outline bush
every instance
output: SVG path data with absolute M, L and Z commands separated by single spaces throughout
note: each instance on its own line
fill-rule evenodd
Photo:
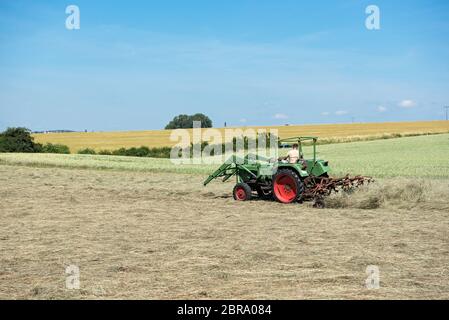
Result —
M 42 144 L 34 143 L 34 139 L 31 135 L 31 131 L 29 129 L 21 127 L 16 128 L 9 128 L 0 134 L 0 152 L 24 152 L 28 153 L 33 152 L 41 152 Z
M 77 152 L 79 154 L 86 154 L 95 155 L 96 153 L 97 152 L 93 149 L 89 148 L 84 148 L 86 149 L 82 149 Z
M 56 144 L 48 143 L 41 147 L 41 148 L 40 152 L 45 153 L 51 153 L 66 154 L 70 154 L 70 150 L 68 146 L 61 144 Z
M 150 150 L 148 147 L 142 146 L 138 148 L 132 148 L 127 150 L 127 154 L 125 155 L 131 156 L 142 157 L 146 157 L 149 155 L 150 151 Z
M 127 149 L 125 148 L 119 148 L 121 149 L 114 150 L 112 151 L 112 155 L 124 156 L 128 155 L 125 153 L 127 153 Z
M 112 152 L 109 150 L 101 150 L 97 153 L 100 155 L 112 155 Z
M 138 148 L 134 147 L 128 149 L 124 148 L 117 149 L 112 151 L 104 150 L 102 154 L 112 155 L 125 156 L 143 157 L 164 158 L 169 158 L 171 149 L 170 147 L 150 148 L 142 146 Z
M 161 147 L 159 148 L 151 148 L 148 156 L 150 157 L 157 158 L 170 158 L 170 154 L 171 148 L 169 147 Z

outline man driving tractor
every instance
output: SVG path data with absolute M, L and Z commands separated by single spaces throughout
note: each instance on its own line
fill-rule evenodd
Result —
M 287 156 L 283 157 L 279 157 L 278 161 L 286 161 L 291 164 L 297 163 L 299 160 L 303 158 L 302 153 L 301 155 L 298 149 L 298 145 L 299 144 L 295 143 L 292 145 L 292 149 L 287 153 Z

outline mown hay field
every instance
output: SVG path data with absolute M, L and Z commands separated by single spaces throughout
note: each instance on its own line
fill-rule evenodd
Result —
M 240 129 L 246 129 L 250 128 L 259 129 L 277 129 L 280 137 L 284 138 L 301 135 L 308 136 L 318 136 L 323 139 L 348 140 L 355 140 L 366 137 L 380 137 L 385 135 L 398 134 L 416 134 L 449 132 L 449 121 L 421 121 L 419 122 L 395 122 L 373 123 L 336 124 L 306 125 L 271 126 L 263 127 L 243 127 Z M 61 133 L 33 134 L 38 143 L 58 143 L 68 145 L 72 153 L 85 148 L 91 148 L 97 151 L 104 150 L 114 150 L 123 147 L 127 148 L 145 146 L 152 147 L 173 146 L 175 142 L 170 141 L 171 130 L 147 130 L 149 131 L 85 132 Z M 224 128 L 218 128 L 224 136 Z
M 358 174 L 369 175 L 375 177 L 414 177 L 449 178 L 449 134 L 408 137 L 390 139 L 321 145 L 317 147 L 318 158 L 328 160 L 332 169 L 331 175 Z M 182 165 L 175 165 L 168 159 L 161 159 L 99 155 L 57 154 L 23 154 L 5 153 L 0 155 L 0 164 L 5 164 L 46 167 L 58 167 L 105 169 L 135 171 L 182 173 L 195 173 L 206 176 L 215 170 L 220 164 Z M 311 147 L 304 148 L 306 158 L 312 156 Z
M 319 157 L 329 160 L 335 175 L 348 173 L 373 175 L 377 181 L 350 194 L 340 193 L 325 199 L 325 209 L 314 209 L 310 203 L 284 205 L 273 201 L 256 200 L 245 202 L 234 201 L 231 192 L 235 182 L 231 179 L 224 183 L 216 180 L 205 188 L 201 182 L 217 165 L 174 166 L 168 159 L 160 159 L 89 155 L 28 154 L 0 153 L 0 298 L 31 299 L 351 299 L 449 299 L 449 161 L 449 134 L 442 134 L 318 146 Z M 73 290 L 66 287 L 65 267 L 76 264 L 80 271 L 80 288 Z M 380 288 L 371 290 L 365 286 L 367 266 L 376 265 L 380 273 Z
M 217 182 L 203 188 L 201 175 L 168 173 L 55 168 L 40 168 L 0 164 L 0 299 L 273 299 L 449 299 L 449 205 L 449 179 L 380 179 L 373 184 L 346 197 L 329 198 L 329 206 L 324 209 L 313 209 L 310 203 L 285 205 L 271 201 L 256 200 L 245 202 L 234 201 L 231 194 L 234 181 Z M 80 289 L 66 288 L 66 268 L 75 264 L 80 270 Z M 378 266 L 380 273 L 380 289 L 366 288 L 367 269 L 371 265 Z

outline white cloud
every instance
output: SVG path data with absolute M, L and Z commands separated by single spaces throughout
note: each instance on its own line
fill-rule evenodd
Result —
M 379 112 L 383 112 L 387 111 L 387 108 L 383 106 L 381 106 L 381 105 L 377 107 L 377 111 Z
M 287 119 L 288 117 L 286 114 L 278 113 L 274 115 L 274 118 L 277 119 Z
M 343 115 L 348 114 L 348 111 L 344 110 L 339 110 L 335 112 L 335 115 Z
M 411 108 L 415 106 L 416 106 L 416 102 L 412 100 L 403 100 L 398 103 L 399 108 L 400 107 L 405 108 Z
M 242 118 L 238 120 L 242 123 L 246 123 L 247 121 L 247 119 L 246 118 Z
M 321 113 L 322 116 L 326 116 L 330 115 L 330 113 L 326 111 Z

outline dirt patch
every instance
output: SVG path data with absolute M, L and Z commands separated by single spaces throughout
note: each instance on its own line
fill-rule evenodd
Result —
M 233 182 L 212 184 L 202 187 L 202 176 L 186 175 L 4 166 L 0 164 L 0 298 L 82 298 L 176 299 L 251 298 L 293 299 L 310 298 L 449 298 L 449 212 L 446 205 L 448 181 L 424 180 L 422 184 L 412 180 L 388 180 L 348 196 L 346 204 L 315 210 L 309 203 L 285 205 L 270 201 L 235 202 L 231 197 Z M 377 265 L 380 270 L 381 288 L 369 291 L 365 286 L 367 265 Z M 65 267 L 72 264 L 80 267 L 80 290 L 67 290 Z

